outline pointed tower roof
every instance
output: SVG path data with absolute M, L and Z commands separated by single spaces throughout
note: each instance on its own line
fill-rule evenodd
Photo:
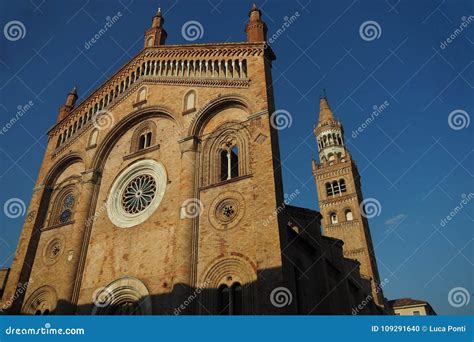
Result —
M 319 119 L 318 121 L 319 123 L 331 120 L 335 120 L 333 113 L 328 103 L 327 98 L 328 97 L 324 96 L 320 98 L 320 106 Z

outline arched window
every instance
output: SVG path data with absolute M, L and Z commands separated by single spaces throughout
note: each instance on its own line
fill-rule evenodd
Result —
M 242 314 L 242 287 L 240 283 L 236 282 L 229 287 L 226 285 L 221 285 L 218 290 L 218 311 L 220 315 L 238 315 Z
M 346 221 L 352 221 L 353 219 L 353 214 L 351 210 L 349 209 L 348 208 L 345 212 L 345 215 Z
M 195 105 L 196 99 L 196 93 L 194 90 L 190 90 L 185 94 L 183 104 L 183 112 L 187 113 L 188 112 L 194 111 L 195 109 L 196 103 Z
M 150 131 L 146 131 L 142 133 L 139 138 L 139 143 L 138 150 L 141 150 L 147 148 L 151 146 L 152 132 Z
M 92 314 L 101 315 L 148 315 L 152 313 L 151 299 L 148 291 L 144 284 L 140 280 L 130 277 L 124 277 L 113 282 L 94 295 L 94 305 L 92 309 Z
M 333 181 L 332 185 L 333 189 L 335 195 L 340 193 L 340 189 L 338 181 Z
M 338 222 L 337 214 L 334 212 L 333 211 L 330 215 L 331 224 L 337 224 Z
M 56 292 L 54 288 L 48 285 L 46 285 L 39 288 L 35 291 L 30 296 L 26 301 L 21 311 L 22 313 L 32 315 L 50 315 L 55 313 L 58 297 Z
M 326 183 L 326 188 L 327 196 L 333 196 L 334 194 L 333 187 L 332 189 L 332 184 L 330 183 Z
M 344 179 L 340 179 L 339 182 L 340 192 L 343 193 L 341 192 L 346 192 L 346 186 L 345 181 Z
M 60 191 L 55 200 L 51 213 L 49 224 L 51 226 L 61 224 L 61 225 L 71 223 L 73 219 L 74 209 L 75 204 L 76 200 L 73 188 L 69 187 L 66 190 Z
M 146 121 L 139 126 L 134 132 L 132 137 L 131 150 L 130 152 L 133 153 L 150 147 L 156 145 L 156 124 L 152 121 Z
M 137 103 L 142 103 L 140 102 L 146 101 L 147 97 L 147 87 L 144 86 L 143 88 L 142 86 L 138 92 L 137 97 Z
M 88 144 L 88 148 L 91 148 L 97 145 L 97 143 L 99 131 L 98 129 L 94 129 L 90 134 Z
M 221 164 L 220 180 L 223 181 L 231 179 L 239 176 L 239 158 L 238 156 L 239 150 L 237 146 L 234 146 L 227 149 L 221 151 L 220 156 L 220 166 Z
M 338 180 L 340 181 L 334 181 L 331 183 L 325 183 L 327 196 L 333 196 L 346 192 L 346 187 L 345 180 L 343 179 Z

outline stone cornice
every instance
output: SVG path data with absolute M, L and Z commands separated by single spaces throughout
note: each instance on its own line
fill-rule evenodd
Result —
M 269 57 L 274 57 L 271 50 L 264 42 L 256 43 L 241 42 L 239 43 L 189 44 L 185 45 L 167 45 L 156 47 L 145 48 L 143 51 L 145 57 L 176 58 L 182 58 L 184 57 L 194 59 L 194 58 L 221 57 L 245 57 L 258 56 L 267 53 Z
M 67 115 L 64 119 L 57 123 L 49 130 L 48 135 L 54 135 L 64 126 L 76 120 L 78 115 L 96 101 L 103 97 L 109 90 L 113 88 L 145 61 L 155 57 L 167 59 L 176 58 L 188 58 L 191 60 L 202 58 L 216 57 L 241 57 L 262 56 L 266 53 L 271 59 L 275 59 L 272 51 L 264 42 L 260 43 L 249 43 L 243 42 L 241 43 L 192 44 L 186 45 L 168 45 L 156 47 L 149 47 L 142 50 L 112 76 L 98 87 Z M 209 80 L 205 81 L 203 86 L 213 86 L 235 86 L 240 87 L 249 85 L 241 80 L 229 79 L 230 84 L 219 83 L 220 80 L 209 82 Z M 173 82 L 171 78 L 167 78 L 166 82 Z M 194 85 L 200 84 L 198 81 Z

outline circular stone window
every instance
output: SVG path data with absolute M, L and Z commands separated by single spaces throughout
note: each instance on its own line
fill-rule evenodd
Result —
M 57 262 L 59 258 L 62 254 L 64 251 L 65 243 L 65 239 L 63 235 L 58 235 L 54 237 L 46 244 L 46 245 L 43 251 L 43 260 L 46 265 L 51 265 Z
M 213 227 L 219 230 L 228 230 L 238 225 L 241 219 L 243 218 L 245 209 L 245 201 L 242 195 L 235 191 L 230 191 L 221 194 L 215 198 L 210 207 L 209 214 L 209 221 Z
M 158 207 L 163 197 L 166 188 L 167 178 L 166 172 L 162 164 L 153 160 L 143 160 L 128 166 L 118 177 L 111 188 L 107 202 L 107 210 L 110 220 L 117 226 L 121 228 L 126 228 L 134 226 L 147 220 Z

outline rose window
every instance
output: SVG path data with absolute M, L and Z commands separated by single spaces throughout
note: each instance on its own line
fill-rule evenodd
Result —
M 122 195 L 122 206 L 125 211 L 130 214 L 136 214 L 144 210 L 150 205 L 154 198 L 156 193 L 157 187 L 155 179 L 151 176 L 147 174 L 143 174 L 136 177 L 129 182 Z
M 128 228 L 145 222 L 155 211 L 159 207 L 160 203 L 163 198 L 167 185 L 167 175 L 163 164 L 154 160 L 141 160 L 132 164 L 122 171 L 115 181 L 110 190 L 107 201 L 107 209 L 108 217 L 115 226 L 122 228 Z

